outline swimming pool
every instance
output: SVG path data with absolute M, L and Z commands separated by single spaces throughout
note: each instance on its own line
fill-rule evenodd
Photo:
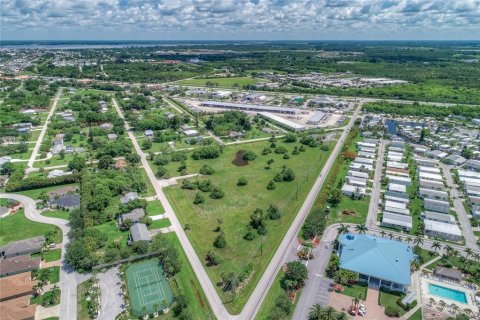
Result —
M 433 295 L 438 296 L 442 298 L 453 300 L 464 304 L 467 304 L 467 298 L 465 292 L 460 291 L 448 288 L 434 284 L 430 283 L 429 282 L 428 287 L 429 293 Z

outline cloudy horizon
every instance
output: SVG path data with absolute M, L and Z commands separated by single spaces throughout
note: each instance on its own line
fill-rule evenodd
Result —
M 218 0 L 214 1 L 198 0 L 159 1 L 149 0 L 38 0 L 34 1 L 14 0 L 1 0 L 1 10 L 2 40 L 480 40 L 480 0 L 453 1 L 423 0 L 391 0 L 387 1 L 371 0 L 348 1 L 342 0 Z

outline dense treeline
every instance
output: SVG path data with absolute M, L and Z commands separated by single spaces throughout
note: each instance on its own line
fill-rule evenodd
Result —
M 15 192 L 34 189 L 42 188 L 61 185 L 74 183 L 78 181 L 80 177 L 80 173 L 75 173 L 58 177 L 53 178 L 39 177 L 28 177 L 22 180 L 23 172 L 21 176 L 19 175 L 12 175 L 8 181 L 6 188 L 6 192 Z
M 363 110 L 368 112 L 377 113 L 382 113 L 409 116 L 421 116 L 438 117 L 443 118 L 451 115 L 462 116 L 468 119 L 476 118 L 480 118 L 480 108 L 473 106 L 434 106 L 415 103 L 411 104 L 403 104 L 383 102 L 379 102 L 377 103 L 369 103 L 363 106 Z
M 223 136 L 227 135 L 229 131 L 247 131 L 251 129 L 251 124 L 248 116 L 244 112 L 236 111 L 228 111 L 216 116 L 211 116 L 205 121 L 205 125 L 208 130 L 212 130 L 216 135 Z

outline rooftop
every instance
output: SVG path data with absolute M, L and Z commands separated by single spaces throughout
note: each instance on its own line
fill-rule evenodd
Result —
M 414 257 L 411 247 L 402 242 L 392 240 L 363 234 L 356 235 L 352 234 L 343 234 L 339 236 L 339 240 L 342 247 L 340 257 L 340 267 L 345 269 L 386 280 L 406 285 L 410 285 L 411 281 L 410 276 L 410 262 Z

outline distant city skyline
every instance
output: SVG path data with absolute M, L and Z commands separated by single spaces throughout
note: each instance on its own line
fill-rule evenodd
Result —
M 297 40 L 480 40 L 480 0 L 445 1 L 433 0 L 390 0 L 386 1 L 372 0 L 353 1 L 339 0 L 218 0 L 214 1 L 194 0 L 162 1 L 144 0 L 47 0 L 25 1 L 3 0 L 1 6 L 2 40 Z

